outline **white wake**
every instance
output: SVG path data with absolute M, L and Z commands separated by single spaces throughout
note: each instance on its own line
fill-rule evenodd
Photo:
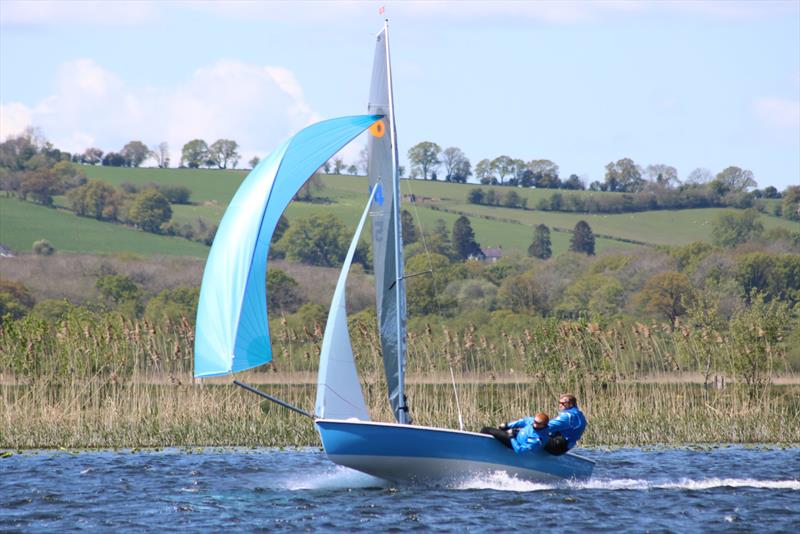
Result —
M 658 490 L 673 490 L 700 491 L 718 488 L 745 488 L 787 490 L 800 491 L 800 480 L 795 479 L 783 480 L 769 480 L 746 478 L 722 478 L 694 479 L 682 478 L 674 481 L 666 480 L 622 479 L 590 479 L 585 481 L 535 482 L 520 479 L 503 472 L 498 472 L 487 475 L 483 475 L 452 485 L 452 489 L 465 490 L 486 489 L 502 491 L 527 492 L 565 489 L 614 491 L 619 490 L 637 490 L 641 491 Z

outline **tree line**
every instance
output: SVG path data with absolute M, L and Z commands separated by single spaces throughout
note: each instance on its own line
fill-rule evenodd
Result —
M 0 189 L 21 199 L 47 206 L 54 206 L 54 196 L 66 195 L 66 208 L 71 210 L 79 216 L 128 224 L 147 232 L 176 235 L 210 244 L 216 231 L 216 226 L 198 218 L 195 224 L 179 224 L 172 221 L 172 205 L 177 204 L 190 204 L 192 191 L 183 185 L 160 184 L 154 183 L 138 185 L 125 182 L 118 188 L 102 180 L 88 180 L 80 165 L 73 163 L 70 155 L 55 148 L 49 143 L 27 133 L 10 138 L 0 145 Z M 39 246 L 40 251 L 49 249 Z
M 555 192 L 538 200 L 535 205 L 529 206 L 529 200 L 513 189 L 504 192 L 493 189 L 475 188 L 470 190 L 467 195 L 467 201 L 473 204 L 529 210 L 581 213 L 624 213 L 670 209 L 686 209 L 716 207 L 732 207 L 742 209 L 754 208 L 763 213 L 767 213 L 792 220 L 800 220 L 800 186 L 789 186 L 780 196 L 781 202 L 766 203 L 753 193 L 729 193 L 721 194 L 713 187 L 706 185 L 683 185 L 677 188 L 660 191 L 645 191 L 634 193 L 623 193 L 616 195 L 590 195 L 579 193 L 569 193 Z

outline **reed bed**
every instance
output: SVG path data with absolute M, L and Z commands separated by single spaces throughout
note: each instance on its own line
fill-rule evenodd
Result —
M 499 317 L 496 322 L 474 323 L 467 321 L 411 322 L 408 343 L 407 390 L 415 420 L 418 424 L 458 428 L 458 415 L 449 370 L 454 369 L 465 428 L 472 431 L 540 410 L 555 413 L 558 393 L 575 392 L 590 421 L 584 445 L 634 445 L 712 443 L 800 443 L 800 385 L 792 378 L 786 386 L 773 383 L 776 375 L 794 377 L 783 346 L 754 328 L 751 336 L 744 327 L 733 334 L 690 325 L 568 323 L 543 320 L 515 324 L 513 317 Z M 320 444 L 309 421 L 231 385 L 225 378 L 196 384 L 191 378 L 192 326 L 186 319 L 157 325 L 116 315 L 80 312 L 54 324 L 31 318 L 5 324 L 0 331 L 0 448 L 56 448 L 203 446 L 301 446 Z M 292 324 L 292 320 L 273 320 L 275 362 L 241 377 L 245 381 L 270 384 L 263 389 L 309 411 L 314 410 L 314 380 L 322 328 L 318 323 Z M 351 321 L 352 340 L 370 412 L 375 420 L 390 420 L 373 314 L 357 314 Z M 700 377 L 699 383 L 652 380 L 659 373 L 690 373 Z

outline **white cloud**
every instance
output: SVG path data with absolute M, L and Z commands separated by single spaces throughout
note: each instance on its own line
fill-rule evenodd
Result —
M 210 143 L 220 138 L 234 139 L 240 144 L 242 154 L 247 160 L 253 155 L 263 156 L 288 136 L 320 118 L 305 101 L 302 89 L 291 71 L 277 67 L 250 65 L 238 61 L 222 60 L 197 70 L 190 78 L 175 88 L 129 87 L 119 77 L 89 59 L 78 59 L 62 65 L 56 78 L 54 93 L 31 108 L 15 101 L 0 107 L 0 123 L 3 137 L 20 132 L 27 126 L 41 127 L 48 139 L 59 147 L 69 151 L 81 151 L 90 146 L 117 151 L 128 141 L 138 139 L 151 146 L 163 141 L 169 142 L 174 165 L 178 163 L 181 146 L 192 139 L 201 138 Z
M 3 0 L 0 12 L 0 25 L 5 26 L 30 27 L 46 27 L 68 25 L 93 26 L 136 26 L 150 22 L 158 15 L 158 7 L 154 1 L 140 0 L 115 0 L 111 2 L 103 0 L 75 1 L 53 0 Z
M 20 133 L 28 126 L 32 124 L 31 115 L 31 110 L 23 104 L 14 102 L 6 105 L 0 105 L 0 141 L 4 140 L 9 136 Z
M 756 115 L 764 124 L 772 128 L 785 129 L 790 129 L 796 132 L 800 131 L 800 101 L 770 97 L 756 99 L 753 104 L 753 108 Z

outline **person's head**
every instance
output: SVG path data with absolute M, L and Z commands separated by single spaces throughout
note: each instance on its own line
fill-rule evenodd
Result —
M 570 394 L 562 394 L 559 398 L 559 410 L 565 410 L 576 406 L 577 402 L 575 396 Z
M 541 429 L 546 428 L 549 422 L 549 418 L 548 414 L 541 412 L 535 414 L 534 419 L 533 425 L 535 429 Z

